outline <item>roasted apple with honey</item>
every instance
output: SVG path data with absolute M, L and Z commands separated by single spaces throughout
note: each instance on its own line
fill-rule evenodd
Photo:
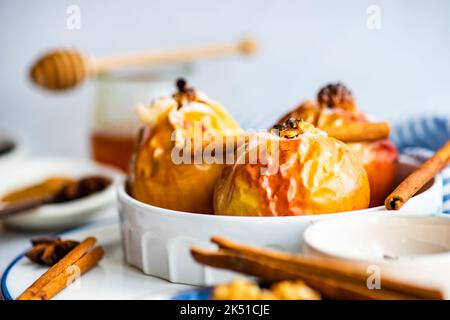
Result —
M 286 119 L 291 118 L 301 119 L 307 121 L 324 130 L 328 128 L 341 128 L 353 123 L 368 123 L 372 121 L 363 113 L 359 111 L 355 103 L 352 93 L 341 83 L 327 85 L 320 90 L 315 101 L 305 101 L 301 105 L 278 121 L 278 123 L 283 123 Z M 392 189 L 394 181 L 395 169 L 395 164 L 398 158 L 398 152 L 394 145 L 388 140 L 382 140 L 366 142 L 348 143 L 349 148 L 362 160 L 368 175 L 371 189 L 371 201 L 370 206 L 382 205 L 386 197 Z
M 212 213 L 214 184 L 220 175 L 223 168 L 222 164 L 206 164 L 202 160 L 198 161 L 181 153 L 194 145 L 197 138 L 201 139 L 201 143 L 205 143 L 209 134 L 234 134 L 241 131 L 240 127 L 225 110 L 219 104 L 208 99 L 196 90 L 189 88 L 184 80 L 177 80 L 178 92 L 171 97 L 158 99 L 148 107 L 142 106 L 138 108 L 139 117 L 144 123 L 131 164 L 130 171 L 129 191 L 135 199 L 152 205 L 175 210 L 198 213 Z
M 351 151 L 345 143 L 330 137 L 323 131 L 304 121 L 288 120 L 282 125 L 277 127 L 269 133 L 262 135 L 261 141 L 252 146 L 248 143 L 234 165 L 226 167 L 216 185 L 214 197 L 215 214 L 226 215 L 259 216 L 289 216 L 340 212 L 367 208 L 370 200 L 370 190 L 367 174 L 359 158 Z M 251 153 L 262 155 L 255 161 L 250 161 Z M 256 153 L 254 148 L 258 148 Z

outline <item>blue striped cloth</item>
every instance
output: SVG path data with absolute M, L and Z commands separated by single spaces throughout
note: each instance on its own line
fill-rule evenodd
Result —
M 392 140 L 399 149 L 401 153 L 412 157 L 420 161 L 423 161 L 430 157 L 433 153 L 447 142 L 450 138 L 450 118 L 434 116 L 426 116 L 408 119 L 409 120 L 394 126 L 391 137 Z M 441 172 L 443 179 L 444 186 L 443 199 L 443 212 L 450 214 L 450 166 L 448 166 Z

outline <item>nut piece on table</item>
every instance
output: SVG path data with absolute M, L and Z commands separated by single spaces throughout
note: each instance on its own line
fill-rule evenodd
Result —
M 271 287 L 271 290 L 275 296 L 282 300 L 320 300 L 321 296 L 318 292 L 308 286 L 302 281 L 298 280 L 299 281 L 284 281 L 276 283 Z
M 226 284 L 217 285 L 213 290 L 213 300 L 320 300 L 321 298 L 319 293 L 306 285 L 303 281 L 284 281 L 273 284 L 270 289 L 262 289 L 256 284 L 247 280 L 239 279 Z

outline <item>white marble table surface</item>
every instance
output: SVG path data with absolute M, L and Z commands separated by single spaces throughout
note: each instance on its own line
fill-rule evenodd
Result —
M 379 265 L 385 273 L 397 278 L 406 281 L 413 279 L 413 283 L 440 288 L 443 292 L 446 299 L 450 299 L 450 278 L 447 271 L 450 260 L 450 255 L 436 259 L 427 259 L 414 263 L 407 262 L 403 263 L 398 262 L 394 265 L 389 263 Z M 17 230 L 8 229 L 0 224 L 0 274 L 1 276 L 12 260 L 29 247 L 29 240 L 35 237 L 49 234 L 49 232 L 33 233 L 22 232 Z M 96 221 L 105 220 L 118 219 L 118 212 L 115 204 L 101 210 L 90 220 L 85 223 L 91 223 Z

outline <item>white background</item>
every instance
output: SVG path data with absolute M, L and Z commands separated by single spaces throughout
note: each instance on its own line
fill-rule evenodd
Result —
M 91 1 L 85 0 L 59 1 L 42 0 L 38 1 L 0 1 L 0 127 L 11 127 L 27 136 L 32 144 L 33 151 L 42 154 L 87 155 L 87 135 L 93 96 L 92 83 L 70 93 L 57 95 L 45 93 L 32 86 L 28 81 L 27 69 L 37 54 L 51 48 L 62 46 L 75 47 L 95 55 L 132 52 L 141 50 L 182 47 L 190 45 L 233 40 L 248 35 L 256 36 L 262 43 L 262 51 L 254 58 L 236 58 L 204 62 L 196 66 L 194 84 L 229 108 L 240 120 L 257 117 L 257 125 L 269 125 L 274 121 L 273 115 L 278 116 L 305 98 L 314 96 L 320 85 L 330 81 L 342 80 L 353 89 L 360 107 L 382 119 L 394 121 L 416 113 L 450 113 L 450 1 L 374 1 L 357 0 L 347 1 L 283 1 L 239 0 L 223 1 L 201 0 L 177 1 L 150 0 Z M 66 26 L 67 6 L 76 3 L 81 9 L 81 30 L 69 31 Z M 371 30 L 366 27 L 367 8 L 374 4 L 381 8 L 381 30 Z

